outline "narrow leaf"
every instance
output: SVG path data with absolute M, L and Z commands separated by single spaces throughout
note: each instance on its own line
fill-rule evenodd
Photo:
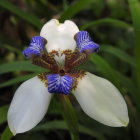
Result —
M 112 82 L 119 88 L 120 88 L 120 80 L 117 76 L 116 71 L 103 59 L 99 56 L 94 54 L 93 56 L 92 54 L 90 61 L 91 59 L 91 63 L 92 61 L 98 68 L 101 73 L 108 79 Z
M 32 15 L 28 12 L 27 11 L 25 12 L 23 11 L 19 8 L 13 4 L 6 0 L 0 0 L 0 6 L 6 9 L 7 10 L 8 10 L 13 13 L 15 14 L 29 23 L 39 29 L 43 26 L 42 25 L 38 18 L 36 16 Z
M 21 55 L 21 51 L 14 47 L 7 44 L 3 44 L 2 47 L 12 52 L 16 52 L 16 53 Z
M 31 78 L 37 75 L 37 73 L 33 74 L 30 74 L 18 77 L 12 79 L 0 84 L 0 88 L 10 86 L 14 84 L 22 82 Z
M 115 19 L 109 18 L 102 18 L 104 19 L 99 19 L 88 23 L 83 25 L 83 26 L 79 29 L 84 30 L 91 27 L 95 27 L 101 25 L 105 25 L 114 26 L 125 29 L 130 29 L 131 28 L 132 30 L 132 26 L 129 24 L 123 21 Z
M 64 11 L 61 15 L 59 19 L 61 22 L 64 22 L 64 20 L 72 18 L 73 16 L 79 12 L 84 9 L 88 6 L 94 1 L 92 0 L 78 0 L 78 1 L 74 3 L 70 6 L 67 8 L 68 9 Z
M 135 49 L 136 66 L 136 76 L 138 84 L 139 90 L 140 88 L 140 19 L 139 21 L 140 17 L 140 4 L 139 0 L 128 0 L 129 5 L 131 14 L 132 15 L 132 19 L 134 27 L 135 35 L 135 46 L 136 44 Z
M 123 89 L 125 86 L 125 90 L 130 94 L 131 94 L 132 97 L 134 101 L 137 105 L 136 107 L 140 110 L 139 97 L 138 93 L 137 95 L 137 91 L 136 87 L 132 81 L 132 80 L 127 77 L 123 75 L 119 72 L 115 70 L 110 66 L 108 62 L 101 58 L 100 56 L 96 55 L 92 55 L 91 59 L 91 63 L 92 61 L 98 68 L 101 73 L 109 80 L 115 85 L 117 86 L 122 93 L 124 93 L 124 90 Z M 123 88 L 122 87 L 123 85 Z
M 123 51 L 119 49 L 114 47 L 115 46 L 105 45 L 101 45 L 102 49 L 101 50 L 111 54 L 117 57 L 121 60 L 129 64 L 133 67 L 135 67 L 135 65 L 134 58 Z
M 96 54 L 92 55 L 91 60 L 90 58 L 91 62 L 92 62 L 96 65 L 101 73 L 109 80 L 114 84 L 121 90 L 120 84 L 121 85 L 127 88 L 129 92 L 129 88 L 130 89 L 131 89 L 130 91 L 132 91 L 132 95 L 135 90 L 136 92 L 135 87 L 132 81 L 127 77 L 123 75 L 119 72 L 112 68 L 107 61 L 102 58 L 98 55 L 94 55 Z
M 2 140 L 10 140 L 13 136 L 8 126 L 7 126 L 2 134 L 1 139 Z
M 32 131 L 38 131 L 42 130 L 46 132 L 46 131 L 50 130 L 59 129 L 64 130 L 68 130 L 68 128 L 67 124 L 63 121 L 51 121 L 53 122 L 48 122 L 42 125 L 40 125 L 33 129 Z M 90 136 L 99 140 L 105 140 L 105 137 L 101 134 L 95 130 L 92 129 L 92 130 L 82 125 L 79 125 L 79 132 Z
M 0 109 L 0 124 L 4 123 L 6 121 L 7 117 L 7 113 L 9 106 L 7 105 L 3 105 L 5 106 L 1 106 Z
M 9 73 L 7 72 L 21 71 L 25 71 L 38 72 L 42 72 L 46 70 L 42 68 L 34 65 L 32 64 L 30 63 L 32 62 L 26 61 L 12 61 L 14 62 L 10 62 L 5 64 L 0 65 L 0 74 Z

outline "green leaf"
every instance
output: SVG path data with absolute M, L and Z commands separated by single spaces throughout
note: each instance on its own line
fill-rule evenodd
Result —
M 61 14 L 60 19 L 59 17 L 60 22 L 64 22 L 64 20 L 69 19 L 71 18 L 79 12 L 84 9 L 88 6 L 94 1 L 92 0 L 78 0 L 78 1 L 74 3 L 70 6 L 66 9 L 68 10 L 66 10 Z
M 13 135 L 10 130 L 8 126 L 7 126 L 2 134 L 1 139 L 2 140 L 10 140 L 13 136 Z
M 1 106 L 0 109 L 0 124 L 4 123 L 6 121 L 7 117 L 7 113 L 9 106 L 7 105 L 3 105 L 5 106 Z
M 93 56 L 92 54 L 91 60 L 90 58 L 91 62 L 92 62 L 96 65 L 101 73 L 109 80 L 114 84 L 122 91 L 122 89 L 120 85 L 121 85 L 127 88 L 129 92 L 129 88 L 130 89 L 132 90 L 130 90 L 132 93 L 131 94 L 136 91 L 136 89 L 132 81 L 133 80 L 131 80 L 127 77 L 123 75 L 122 74 L 111 67 L 108 62 L 99 56 L 94 54 Z
M 42 25 L 38 18 L 35 16 L 26 11 L 26 12 L 23 11 L 19 8 L 13 4 L 6 0 L 0 0 L 0 6 L 6 9 L 7 10 L 8 10 L 15 14 L 29 23 L 39 29 L 43 26 Z
M 22 82 L 31 78 L 37 75 L 37 73 L 33 73 L 35 74 L 30 74 L 18 77 L 12 79 L 0 84 L 0 88 L 10 86 L 14 84 Z
M 134 58 L 123 51 L 119 49 L 114 47 L 115 46 L 107 45 L 101 45 L 101 51 L 104 51 L 113 55 L 117 57 L 121 60 L 129 64 L 133 67 L 135 67 L 135 65 Z
M 110 66 L 108 62 L 99 56 L 95 54 L 93 55 L 92 55 L 90 60 L 96 65 L 101 73 L 109 80 L 114 84 L 121 90 L 122 89 L 120 85 L 122 85 L 128 89 L 132 89 L 129 91 L 132 91 L 132 95 L 135 90 L 136 92 L 135 87 L 132 81 L 133 80 L 131 80 L 127 77 L 126 77 L 119 72 L 114 69 Z
M 103 59 L 99 56 L 95 54 L 93 56 L 92 54 L 90 61 L 91 59 L 91 63 L 92 62 L 97 66 L 99 70 L 106 78 L 112 82 L 120 89 L 120 80 L 117 76 L 116 71 Z
M 92 129 L 92 130 L 84 126 L 80 125 L 79 126 L 79 132 L 81 132 L 85 134 L 87 134 L 98 139 L 99 140 L 105 140 L 105 137 L 100 133 L 99 133 L 96 131 Z
M 14 62 L 10 62 L 5 64 L 1 64 L 0 67 L 0 74 L 2 74 L 10 72 L 21 71 L 25 71 L 38 72 L 42 72 L 46 71 L 46 70 L 42 68 L 32 64 L 28 61 L 12 61 Z
M 38 131 L 42 130 L 46 132 L 46 131 L 50 130 L 59 129 L 64 130 L 68 130 L 68 128 L 67 124 L 63 121 L 51 121 L 53 122 L 48 122 L 42 125 L 40 125 L 33 129 L 32 131 Z M 90 136 L 99 140 L 105 140 L 105 137 L 101 134 L 95 130 L 92 129 L 92 130 L 82 125 L 79 125 L 79 132 Z
M 137 105 L 136 107 L 140 110 L 139 97 L 138 93 L 137 95 L 137 90 L 135 85 L 134 84 L 132 80 L 127 77 L 123 75 L 119 72 L 115 70 L 110 66 L 108 62 L 103 59 L 99 56 L 94 54 L 94 56 L 93 54 L 91 58 L 91 62 L 93 62 L 98 68 L 100 72 L 118 88 L 119 88 L 119 90 L 123 93 L 124 93 L 124 88 L 123 90 L 122 86 L 126 88 L 125 89 L 129 94 L 131 94 L 132 97 L 134 101 Z
M 139 0 L 128 0 L 129 5 L 131 14 L 132 16 L 133 23 L 134 27 L 135 35 L 135 46 L 136 44 L 135 49 L 136 66 L 136 76 L 138 84 L 139 90 L 140 88 L 140 19 L 139 21 L 140 17 L 140 4 Z
M 3 44 L 2 47 L 12 52 L 16 52 L 16 53 L 21 55 L 21 51 L 14 47 L 7 44 Z
M 88 28 L 97 26 L 101 25 L 105 25 L 114 26 L 121 28 L 126 29 L 132 28 L 133 27 L 129 24 L 123 21 L 115 19 L 109 18 L 104 18 L 102 19 L 96 20 L 83 25 L 80 29 L 80 30 L 84 30 Z
M 65 11 L 68 7 L 68 1 L 67 0 L 63 0 L 63 8 Z

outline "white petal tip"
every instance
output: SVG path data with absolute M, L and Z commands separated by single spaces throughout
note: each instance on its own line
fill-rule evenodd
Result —
M 129 123 L 129 119 L 128 119 L 124 121 L 121 120 L 117 123 L 110 125 L 108 126 L 115 127 L 127 127 Z
M 129 123 L 129 119 L 128 115 L 122 119 L 120 119 L 116 117 L 116 120 L 115 118 L 113 123 L 112 121 L 109 125 L 107 123 L 106 125 L 113 127 L 127 127 Z
M 123 120 L 122 124 L 122 127 L 127 127 L 129 123 L 129 118 L 128 121 L 124 122 Z
M 52 19 L 49 21 L 50 23 L 53 22 L 57 25 L 59 25 L 60 24 L 58 20 L 56 19 Z
M 12 133 L 14 137 L 17 133 L 16 132 L 12 132 Z
M 10 130 L 14 137 L 16 134 L 18 133 L 14 130 L 11 130 L 10 128 Z

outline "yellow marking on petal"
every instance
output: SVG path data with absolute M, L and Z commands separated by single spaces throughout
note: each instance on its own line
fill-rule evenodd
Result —
M 48 84 L 47 75 L 49 73 L 46 72 L 44 73 L 42 73 L 38 75 L 38 78 L 44 83 L 47 88 Z
M 82 79 L 86 74 L 86 72 L 82 70 L 74 70 L 69 73 L 66 73 L 69 75 L 74 78 L 73 86 L 72 89 L 76 89 L 78 84 L 81 79 L 82 81 Z
M 53 19 L 56 24 L 59 25 L 60 24 L 58 20 L 57 19 Z
M 127 127 L 129 123 L 129 121 L 127 122 L 123 122 L 125 121 L 120 120 L 124 127 Z

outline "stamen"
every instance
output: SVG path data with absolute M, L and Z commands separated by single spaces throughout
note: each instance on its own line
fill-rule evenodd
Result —
M 59 69 L 56 62 L 54 58 L 54 54 L 50 53 L 48 55 L 48 53 L 44 51 L 40 57 L 38 56 L 33 56 L 32 59 L 32 63 L 36 65 L 40 66 L 44 68 L 49 69 L 52 71 L 50 72 L 57 73 Z
M 58 55 L 55 55 L 54 58 L 59 68 L 63 68 L 65 64 L 65 54 L 62 54 L 60 50 L 58 51 Z
M 65 71 L 65 72 L 69 72 L 74 68 L 78 66 L 86 61 L 87 61 L 87 60 L 89 57 L 89 53 L 87 51 L 82 53 L 77 49 L 73 52 L 71 51 L 66 50 L 68 51 L 64 51 L 65 57 L 66 55 L 65 60 L 65 69 L 64 67 Z
M 70 64 L 69 69 L 73 68 L 78 66 L 86 61 L 87 61 L 87 60 L 89 57 L 90 56 L 86 53 L 80 53 L 78 57 Z

